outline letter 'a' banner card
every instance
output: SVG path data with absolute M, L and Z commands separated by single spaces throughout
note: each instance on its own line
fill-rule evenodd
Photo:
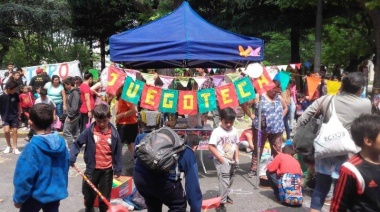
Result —
M 233 108 L 239 106 L 239 104 L 235 90 L 233 84 L 229 84 L 221 86 L 220 86 L 216 88 L 217 97 L 220 110 L 221 109 L 225 109 L 223 108 L 229 107 Z
M 182 115 L 195 115 L 198 113 L 198 109 L 197 96 L 195 91 L 179 91 L 179 92 L 178 113 Z
M 253 84 L 258 94 L 260 94 L 260 95 L 270 90 L 276 86 L 273 82 L 268 73 L 266 69 L 263 66 L 263 73 L 260 77 L 253 80 Z
M 161 112 L 168 113 L 175 113 L 177 112 L 178 100 L 178 90 L 164 90 L 163 88 L 162 92 L 161 99 L 159 107 L 159 111 Z
M 217 109 L 216 100 L 215 89 L 213 88 L 207 88 L 209 89 L 204 89 L 197 91 L 197 96 L 199 111 L 199 113 L 204 113 L 216 110 Z
M 122 93 L 121 98 L 126 101 L 134 104 L 137 105 L 139 101 L 144 87 L 144 83 L 141 81 L 137 80 L 134 82 L 132 78 L 128 76 L 125 81 Z
M 237 80 L 233 83 L 239 100 L 239 103 L 242 104 L 249 101 L 250 100 L 254 99 L 256 96 L 254 89 L 250 80 L 248 77 L 246 77 L 242 78 Z
M 156 111 L 158 109 L 161 97 L 162 90 L 161 88 L 145 84 L 142 94 L 140 102 L 140 106 L 147 109 Z

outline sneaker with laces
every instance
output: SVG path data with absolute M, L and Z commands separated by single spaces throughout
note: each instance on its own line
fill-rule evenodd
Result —
M 12 152 L 12 148 L 8 146 L 7 146 L 5 150 L 4 149 L 3 153 L 7 154 Z
M 13 149 L 13 153 L 17 155 L 21 154 L 21 152 L 16 148 L 17 149 Z
M 256 171 L 252 170 L 251 169 L 248 173 L 248 177 L 251 178 L 255 176 L 257 176 L 257 175 Z

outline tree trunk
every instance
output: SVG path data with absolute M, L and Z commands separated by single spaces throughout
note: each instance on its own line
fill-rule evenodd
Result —
M 373 92 L 377 87 L 379 90 L 380 86 L 380 9 L 376 9 L 374 10 L 370 10 L 369 13 L 372 19 L 374 28 L 376 49 L 375 58 L 374 65 L 375 63 L 374 72 L 375 72 L 374 79 L 373 87 L 372 92 L 372 98 L 374 97 Z
M 101 38 L 100 40 L 100 44 L 101 58 L 101 69 L 102 71 L 105 67 L 105 39 Z
M 300 38 L 299 25 L 297 21 L 293 21 L 293 23 L 291 29 L 291 36 L 290 34 L 291 40 L 291 56 L 290 63 L 300 63 L 300 54 L 299 50 Z

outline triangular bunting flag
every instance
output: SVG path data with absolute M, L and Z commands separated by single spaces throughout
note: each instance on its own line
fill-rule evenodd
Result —
M 280 71 L 282 70 L 285 71 L 287 70 L 288 65 L 280 65 L 278 66 L 277 66 Z
M 164 89 L 168 89 L 168 88 L 174 79 L 174 77 L 169 76 L 159 75 L 159 78 L 162 80 L 163 84 L 162 88 Z
M 291 74 L 290 72 L 282 72 L 284 71 L 278 73 L 279 79 L 281 86 L 282 91 L 285 91 L 289 83 Z
M 214 75 L 216 76 L 211 76 L 211 77 L 213 80 L 214 87 L 215 85 L 216 87 L 221 85 L 223 80 L 224 80 L 224 76 L 222 75 Z
M 136 72 L 138 71 L 130 69 L 125 69 L 127 76 L 131 77 L 133 80 L 134 82 L 136 79 Z
M 306 77 L 308 88 L 308 92 L 309 98 L 310 100 L 313 96 L 321 80 L 321 78 L 313 77 Z
M 182 86 L 186 88 L 188 84 L 189 80 L 189 78 L 187 77 L 177 77 L 177 78 L 181 84 Z
M 299 70 L 301 67 L 301 63 L 296 63 L 298 64 L 295 64 L 297 69 Z
M 231 82 L 234 82 L 239 79 L 240 79 L 241 75 L 240 73 L 227 73 L 229 74 L 225 74 L 233 81 Z
M 327 82 L 327 94 L 330 95 L 336 95 L 338 93 L 341 86 L 341 82 L 337 81 L 333 81 L 329 80 Z
M 155 78 L 156 74 L 141 73 L 141 75 L 142 75 L 146 82 L 146 84 L 150 85 L 154 85 Z
M 198 86 L 198 88 L 201 88 L 203 84 L 208 78 L 209 77 L 193 77 L 193 78 L 196 82 Z
M 291 68 L 294 69 L 296 68 L 296 64 L 290 64 Z

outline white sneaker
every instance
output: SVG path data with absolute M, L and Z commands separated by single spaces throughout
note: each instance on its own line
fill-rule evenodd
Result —
M 17 155 L 21 154 L 21 152 L 16 148 L 17 149 L 13 149 L 13 153 Z
M 4 149 L 3 153 L 7 154 L 12 152 L 12 148 L 8 146 L 7 146 L 5 150 Z

